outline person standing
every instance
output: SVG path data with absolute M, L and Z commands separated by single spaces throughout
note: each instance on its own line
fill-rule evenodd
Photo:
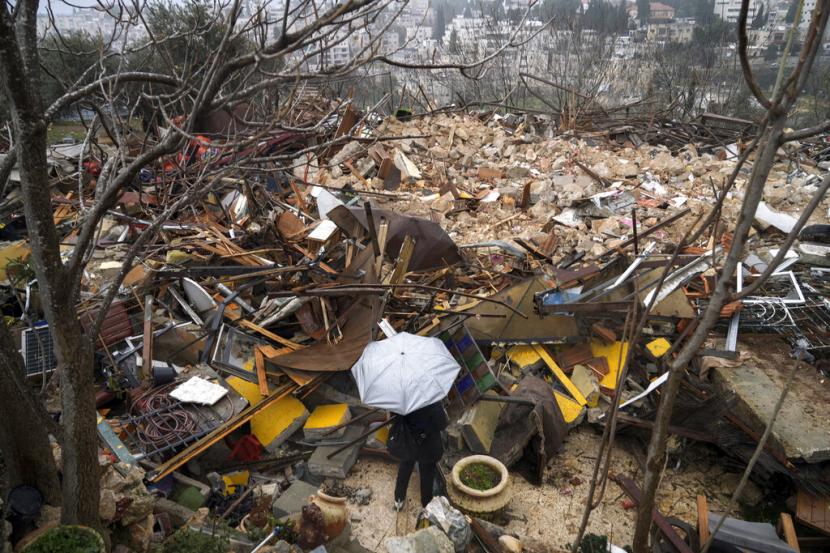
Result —
M 441 432 L 448 426 L 449 420 L 443 404 L 439 401 L 402 416 L 398 416 L 390 429 L 390 441 L 395 441 L 399 443 L 389 445 L 390 452 L 399 462 L 394 495 L 394 507 L 398 512 L 404 507 L 408 485 L 416 462 L 418 463 L 420 480 L 420 497 L 423 508 L 433 499 L 433 487 L 437 464 L 444 452 Z

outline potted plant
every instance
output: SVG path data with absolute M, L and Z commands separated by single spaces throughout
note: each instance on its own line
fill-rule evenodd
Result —
M 453 468 L 448 493 L 453 504 L 462 511 L 478 516 L 494 515 L 504 509 L 509 502 L 511 495 L 511 483 L 508 471 L 504 464 L 492 457 L 483 455 L 472 455 L 464 458 L 457 462 Z

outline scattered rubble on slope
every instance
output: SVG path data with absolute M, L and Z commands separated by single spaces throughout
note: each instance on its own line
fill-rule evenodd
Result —
M 205 529 L 209 513 L 234 529 L 228 542 L 235 550 L 284 551 L 322 547 L 329 551 L 445 551 L 455 546 L 438 531 L 414 533 L 414 504 L 394 521 L 386 446 L 389 412 L 362 404 L 349 371 L 370 343 L 402 332 L 439 338 L 459 368 L 445 403 L 451 418 L 440 487 L 452 486 L 451 467 L 470 454 L 492 455 L 511 470 L 513 502 L 481 519 L 468 511 L 473 550 L 562 550 L 578 525 L 605 413 L 614 398 L 621 398 L 616 483 L 608 484 L 594 528 L 621 545 L 628 542 L 635 500 L 624 478 L 637 474 L 665 374 L 665 364 L 712 292 L 716 261 L 728 249 L 748 170 L 745 166 L 723 204 L 718 223 L 669 261 L 683 235 L 709 210 L 732 172 L 744 136 L 685 144 L 642 140 L 634 130 L 554 135 L 542 118 L 452 113 L 385 121 L 370 129 L 349 110 L 339 124 L 312 137 L 322 142 L 349 132 L 353 141 L 296 156 L 312 139 L 311 135 L 283 135 L 263 145 L 259 154 L 294 158 L 289 169 L 266 161 L 208 181 L 210 194 L 175 213 L 129 269 L 95 343 L 102 462 L 109 467 L 102 481 L 101 518 L 122 537 L 121 550 L 143 551 L 183 527 Z M 693 527 L 698 521 L 696 495 L 708 496 L 709 507 L 722 510 L 733 487 L 712 488 L 745 467 L 780 389 L 785 364 L 803 364 L 782 424 L 777 426 L 755 472 L 747 507 L 767 507 L 789 496 L 799 526 L 830 536 L 830 527 L 817 508 L 830 498 L 830 402 L 828 396 L 827 226 L 830 204 L 825 200 L 774 277 L 752 296 L 726 307 L 709 343 L 688 369 L 672 424 L 673 448 L 659 511 Z M 187 179 L 214 163 L 234 164 L 233 154 L 206 150 L 189 161 L 149 167 L 104 220 L 84 281 L 78 321 L 90 330 L 112 278 L 122 270 L 128 248 L 165 205 L 185 192 Z M 39 385 L 56 367 L 49 326 L 41 322 L 20 207 L 13 193 L 3 201 L 2 266 L 4 312 L 20 337 L 28 378 Z M 811 148 L 796 146 L 781 153 L 765 191 L 765 201 L 737 286 L 763 272 L 826 172 L 825 161 L 811 158 Z M 56 163 L 55 218 L 66 222 L 65 244 L 73 243 L 79 167 L 70 166 L 76 155 Z M 670 276 L 658 294 L 641 342 L 631 342 L 627 314 L 647 303 L 663 271 Z M 680 539 L 694 549 L 696 532 L 680 537 L 661 524 L 664 540 Z M 85 196 L 93 192 L 96 174 L 81 167 Z

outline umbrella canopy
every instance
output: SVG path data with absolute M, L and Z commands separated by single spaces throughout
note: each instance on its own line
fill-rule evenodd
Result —
M 400 415 L 404 415 L 441 400 L 447 395 L 461 368 L 440 339 L 401 333 L 385 340 L 370 343 L 351 370 L 357 385 L 362 402 L 367 405 L 389 410 Z

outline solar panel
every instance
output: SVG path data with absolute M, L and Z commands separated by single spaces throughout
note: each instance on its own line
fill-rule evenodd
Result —
M 54 351 L 54 347 L 50 329 L 47 323 L 43 322 L 34 325 L 34 328 L 25 329 L 22 333 L 22 337 L 21 342 L 27 377 L 41 375 L 54 369 L 57 363 Z

